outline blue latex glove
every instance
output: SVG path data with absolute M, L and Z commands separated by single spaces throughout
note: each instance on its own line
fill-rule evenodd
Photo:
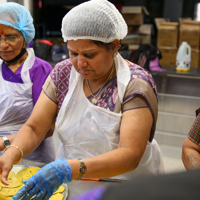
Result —
M 70 166 L 65 158 L 60 158 L 55 161 L 48 164 L 43 167 L 43 168 L 39 169 L 37 173 L 30 178 L 24 181 L 25 185 L 21 190 L 19 190 L 17 194 L 13 196 L 13 200 L 18 200 L 22 197 L 24 197 L 20 200 L 30 200 L 35 194 L 36 196 L 31 200 L 48 200 L 52 195 L 59 187 L 61 184 L 70 182 L 72 180 L 71 175 L 72 171 L 71 166 Z

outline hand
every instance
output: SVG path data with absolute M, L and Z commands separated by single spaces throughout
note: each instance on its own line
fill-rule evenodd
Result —
M 65 158 L 60 158 L 55 161 L 50 163 L 46 165 L 42 168 L 38 170 L 38 172 L 30 178 L 24 181 L 25 185 L 13 198 L 15 200 L 20 200 L 18 199 L 24 200 L 28 200 L 35 195 L 37 195 L 32 199 L 34 200 L 36 199 L 45 200 L 49 199 L 52 195 L 59 187 L 61 184 L 70 182 L 72 180 L 71 175 L 72 171 L 71 166 L 70 166 Z
M 0 137 L 0 151 L 3 151 L 5 148 L 5 146 L 3 141 L 3 137 Z
M 8 175 L 13 166 L 13 164 L 14 160 L 8 155 L 6 157 L 5 152 L 0 158 L 0 173 L 1 181 L 2 183 L 7 185 L 9 184 L 7 180 Z

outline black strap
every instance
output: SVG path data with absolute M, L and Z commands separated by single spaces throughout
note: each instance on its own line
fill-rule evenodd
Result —
M 0 57 L 1 59 L 8 63 L 12 63 L 17 61 L 27 52 L 26 48 L 22 48 L 20 53 L 13 59 L 8 61 L 3 59 Z

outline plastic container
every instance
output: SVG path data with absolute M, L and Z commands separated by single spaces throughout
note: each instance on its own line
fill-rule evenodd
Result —
M 181 71 L 185 72 L 189 71 L 190 67 L 191 59 L 191 49 L 190 45 L 186 42 L 184 40 L 180 46 L 177 53 L 176 60 L 176 69 L 177 71 Z

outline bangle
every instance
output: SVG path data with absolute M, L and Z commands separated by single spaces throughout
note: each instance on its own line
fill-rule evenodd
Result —
M 23 157 L 23 152 L 18 146 L 14 145 L 9 145 L 11 146 L 6 147 L 3 152 L 4 153 L 8 148 L 13 147 L 17 148 L 20 152 L 21 154 L 20 160 L 18 162 L 14 163 L 15 165 L 21 162 L 21 161 Z
M 74 180 L 81 180 L 85 174 L 87 170 L 87 168 L 83 160 L 77 159 L 79 162 L 79 172 L 77 178 Z

